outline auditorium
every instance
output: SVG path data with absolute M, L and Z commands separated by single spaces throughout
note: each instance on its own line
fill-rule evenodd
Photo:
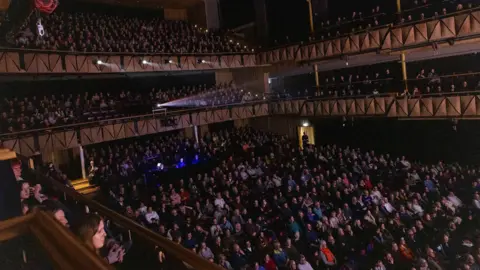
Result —
M 476 0 L 143 0 L 0 0 L 0 270 L 40 269 L 265 270 L 480 270 L 480 121 L 480 2 Z

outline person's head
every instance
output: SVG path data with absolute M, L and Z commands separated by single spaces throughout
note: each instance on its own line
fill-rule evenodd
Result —
M 95 214 L 91 214 L 86 216 L 78 228 L 78 232 L 77 233 L 83 243 L 89 248 L 94 251 L 98 252 L 98 250 L 104 246 L 106 234 L 104 228 L 104 223 L 101 217 Z
M 30 186 L 28 182 L 23 182 L 25 181 L 21 182 L 20 183 L 20 198 L 22 201 L 28 199 L 30 196 Z
M 52 208 L 49 210 L 53 215 L 56 220 L 64 226 L 67 227 L 69 227 L 69 224 L 67 219 L 65 215 L 65 212 L 61 209 L 57 207 L 53 208 Z

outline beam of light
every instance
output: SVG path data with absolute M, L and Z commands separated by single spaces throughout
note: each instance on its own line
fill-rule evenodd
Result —
M 263 99 L 263 95 L 256 94 L 249 92 L 243 90 L 238 88 L 226 88 L 222 89 L 217 89 L 209 90 L 205 92 L 199 94 L 186 97 L 160 104 L 156 105 L 163 108 L 174 107 L 194 107 L 215 106 L 232 104 L 239 103 L 249 102 L 255 100 L 259 100 Z

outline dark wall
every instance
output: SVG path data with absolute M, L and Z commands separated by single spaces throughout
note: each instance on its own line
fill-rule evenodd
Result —
M 423 162 L 436 162 L 441 159 L 451 163 L 457 161 L 463 164 L 472 164 L 480 162 L 480 122 L 475 120 L 465 121 L 459 121 L 456 133 L 452 128 L 452 122 L 448 120 L 439 120 L 421 121 L 371 118 L 367 119 L 355 119 L 353 125 L 349 119 L 343 128 L 342 119 L 317 120 L 315 124 L 317 144 L 327 144 L 348 145 L 362 148 L 363 150 L 372 149 L 379 153 L 389 153 L 396 156 L 404 155 L 411 160 L 419 160 Z
M 151 88 L 162 89 L 175 86 L 178 87 L 185 85 L 198 85 L 200 84 L 215 85 L 215 75 L 212 71 L 208 73 L 188 76 L 149 76 L 123 77 L 88 79 L 63 79 L 41 80 L 35 81 L 27 80 L 23 81 L 5 82 L 0 83 L 0 98 L 4 97 L 25 96 L 25 95 L 32 96 L 34 95 L 41 96 L 60 93 L 67 94 L 71 93 L 100 91 L 113 93 L 125 90 L 133 92 L 153 89 Z
M 255 21 L 255 15 L 254 4 L 253 0 L 220 0 L 220 11 L 222 22 L 222 27 L 231 29 Z
M 308 40 L 309 30 L 309 14 L 307 1 L 303 0 L 300 1 L 296 0 L 266 0 L 267 6 L 267 17 L 269 25 L 269 32 L 271 41 L 276 40 L 281 43 L 285 43 L 285 37 L 288 36 L 291 42 Z

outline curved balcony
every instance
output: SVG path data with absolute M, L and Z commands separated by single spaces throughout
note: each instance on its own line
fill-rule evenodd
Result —
M 145 115 L 115 119 L 107 121 L 99 121 L 62 126 L 49 129 L 43 129 L 0 135 L 4 146 L 26 156 L 31 156 L 38 152 L 47 154 L 57 150 L 62 150 L 79 146 L 182 129 L 234 120 L 268 116 L 286 116 L 335 117 L 388 117 L 416 119 L 420 118 L 441 119 L 451 118 L 476 119 L 480 118 L 480 91 L 470 91 L 466 92 L 453 92 L 419 95 L 411 97 L 404 97 L 394 93 L 339 97 L 307 98 L 273 100 L 211 108 L 194 109 L 168 112 L 164 115 Z M 165 125 L 164 119 L 172 119 L 172 125 Z
M 333 38 L 327 40 L 315 41 L 303 44 L 288 45 L 263 52 L 257 53 L 257 65 L 274 64 L 286 61 L 305 61 L 322 60 L 345 55 L 386 52 L 387 53 L 404 50 L 416 49 L 423 47 L 429 47 L 434 43 L 447 43 L 452 44 L 455 42 L 475 42 L 480 34 L 480 7 L 468 10 L 464 10 L 443 16 L 396 25 L 385 25 L 356 32 Z
M 255 55 L 250 53 L 214 54 L 184 54 L 180 55 L 164 54 L 117 53 L 89 53 L 58 51 L 32 50 L 11 49 L 5 48 L 0 50 L 0 73 L 44 74 L 55 73 L 83 74 L 88 73 L 94 74 L 105 73 L 117 73 L 132 72 L 136 73 L 145 72 L 169 72 L 188 71 L 211 70 L 236 68 L 251 67 L 256 66 L 256 62 Z

